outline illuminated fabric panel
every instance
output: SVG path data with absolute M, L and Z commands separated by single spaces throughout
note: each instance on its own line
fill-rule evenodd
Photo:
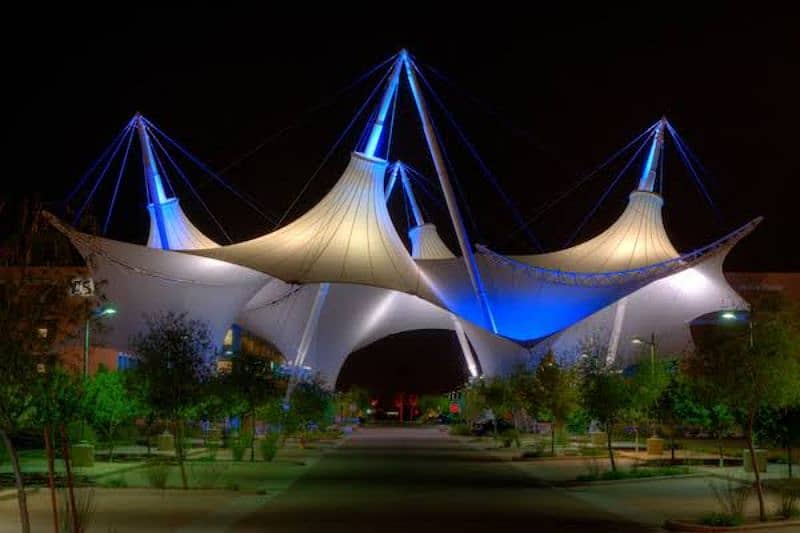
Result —
M 128 350 L 131 337 L 144 329 L 144 316 L 167 311 L 186 313 L 188 317 L 206 322 L 211 330 L 213 341 L 220 347 L 227 331 L 242 308 L 267 281 L 268 277 L 259 272 L 213 259 L 200 257 L 102 238 L 79 232 L 63 224 L 50 214 L 45 214 L 49 221 L 69 238 L 86 262 L 101 293 L 119 310 L 112 320 L 104 321 L 109 330 L 102 333 L 101 340 L 123 351 Z
M 409 236 L 412 246 L 412 257 L 415 259 L 447 259 L 455 257 L 439 236 L 435 225 L 428 223 L 409 229 Z
M 333 189 L 312 209 L 288 225 L 264 236 L 242 243 L 206 250 L 196 250 L 190 253 L 219 259 L 255 269 L 289 282 L 305 283 L 313 282 L 350 283 L 384 287 L 406 292 L 415 292 L 418 284 L 418 272 L 394 227 L 385 204 L 383 185 L 386 161 L 353 153 L 349 165 Z
M 205 235 L 195 227 L 184 213 L 177 198 L 171 198 L 160 204 L 148 204 L 148 212 L 150 216 L 150 226 L 147 246 L 153 248 L 163 248 L 157 224 L 155 210 L 159 208 L 161 212 L 168 243 L 169 250 L 186 250 L 218 247 L 219 245 Z
M 657 194 L 645 191 L 634 191 L 630 195 L 627 207 L 615 223 L 599 235 L 583 243 L 567 249 L 545 254 L 513 256 L 517 261 L 540 267 L 575 272 L 615 272 L 635 269 L 676 258 L 679 254 L 671 243 L 665 231 L 661 211 L 664 200 Z

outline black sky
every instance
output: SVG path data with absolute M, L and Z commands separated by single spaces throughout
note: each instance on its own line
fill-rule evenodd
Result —
M 680 251 L 701 246 L 760 214 L 767 221 L 729 256 L 728 270 L 798 270 L 796 199 L 800 167 L 797 156 L 800 82 L 798 19 L 790 14 L 727 9 L 707 13 L 674 4 L 660 4 L 652 11 L 624 9 L 587 12 L 573 5 L 559 12 L 476 11 L 468 7 L 446 18 L 408 7 L 409 16 L 372 14 L 370 19 L 346 11 L 333 15 L 129 9 L 125 12 L 69 11 L 20 14 L 7 21 L 7 106 L 13 140 L 6 190 L 40 191 L 46 200 L 59 200 L 135 111 L 139 110 L 216 169 L 224 168 L 273 133 L 305 116 L 305 121 L 224 174 L 230 182 L 277 216 L 287 208 L 377 79 L 354 90 L 321 111 L 306 116 L 306 110 L 324 102 L 366 70 L 405 45 L 419 60 L 446 74 L 459 89 L 430 78 L 524 217 L 564 189 L 665 113 L 708 170 L 708 185 L 723 218 L 717 219 L 668 145 L 664 211 L 668 230 Z M 474 221 L 473 239 L 505 253 L 531 250 L 504 205 L 440 114 L 436 115 Z M 547 249 L 559 248 L 612 180 L 611 171 L 597 176 L 531 227 Z M 256 236 L 271 228 L 228 194 L 195 173 L 202 195 L 236 240 Z M 119 238 L 143 240 L 145 229 L 141 180 L 133 176 L 126 181 L 110 234 Z M 400 102 L 394 154 L 434 177 L 408 97 Z M 317 201 L 335 181 L 363 125 L 361 121 L 299 202 L 293 216 Z M 607 226 L 620 212 L 636 178 L 633 173 L 622 181 L 581 234 L 585 238 Z M 179 190 L 184 206 L 199 226 L 217 238 L 221 237 L 186 190 Z M 424 195 L 421 201 L 448 241 L 454 244 L 445 215 Z M 392 208 L 402 233 L 406 229 L 402 205 L 395 198 Z M 108 192 L 101 189 L 97 213 L 104 217 Z

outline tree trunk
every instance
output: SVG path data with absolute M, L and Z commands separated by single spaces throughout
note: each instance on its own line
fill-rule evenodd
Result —
M 635 452 L 638 456 L 639 450 L 639 431 L 638 424 L 634 426 L 635 440 Z
M 788 479 L 792 479 L 793 475 L 792 470 L 792 448 L 790 443 L 787 443 L 786 450 L 787 454 L 788 472 Z
M 15 483 L 17 491 L 17 497 L 19 509 L 21 528 L 22 533 L 30 533 L 30 522 L 24 485 L 24 482 L 17 452 L 8 434 L 5 430 L 0 429 L 0 435 L 8 452 L 12 465 L 15 477 Z
M 717 440 L 719 456 L 719 464 L 720 468 L 724 468 L 724 450 L 722 442 L 722 439 L 721 432 L 718 436 Z
M 675 463 L 675 448 L 674 431 L 672 431 L 670 435 L 671 460 L 671 464 L 674 465 Z
M 250 444 L 251 454 L 251 462 L 255 462 L 255 436 L 256 428 L 255 413 L 255 409 L 251 413 L 251 440 Z
M 181 476 L 182 486 L 184 490 L 188 490 L 188 481 L 184 463 L 183 436 L 183 420 L 176 420 L 175 425 L 175 434 L 176 432 L 175 445 L 176 457 L 178 461 Z
M 616 465 L 612 445 L 612 441 L 611 430 L 613 426 L 612 424 L 606 424 L 607 440 L 607 444 L 609 455 L 610 462 L 611 466 L 613 472 L 616 472 Z
M 51 499 L 51 503 L 54 526 L 54 533 L 59 533 L 59 516 L 56 490 L 54 476 L 54 466 L 55 460 L 54 455 L 53 444 L 51 438 L 50 426 L 45 424 L 43 428 L 46 451 L 48 467 L 48 483 Z
M 556 425 L 554 420 L 551 426 L 551 456 L 555 457 L 555 451 L 556 431 Z
M 755 477 L 755 482 L 759 503 L 759 513 L 760 521 L 764 522 L 767 518 L 766 517 L 763 486 L 761 485 L 760 474 L 757 462 L 753 441 L 753 434 L 754 412 L 752 409 L 748 415 L 746 440 L 750 454 L 753 470 Z
M 72 473 L 70 456 L 69 451 L 69 441 L 63 422 L 60 426 L 60 430 L 62 449 L 62 454 L 65 467 L 69 501 L 69 506 L 71 517 L 71 524 L 73 529 L 73 533 L 81 533 L 80 520 L 77 511 L 74 492 L 74 483 Z

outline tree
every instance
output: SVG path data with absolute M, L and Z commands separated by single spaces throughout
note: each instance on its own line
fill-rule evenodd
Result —
M 643 424 L 650 424 L 652 436 L 656 435 L 656 426 L 655 421 L 658 417 L 657 403 L 661 397 L 669 383 L 670 377 L 668 369 L 669 363 L 655 358 L 644 358 L 636 365 L 634 373 L 629 383 L 631 396 L 631 401 L 623 416 L 627 420 L 633 422 L 634 426 L 636 452 L 639 448 L 639 426 Z
M 792 451 L 793 447 L 800 445 L 800 404 L 796 404 L 777 409 L 771 408 L 765 408 L 760 411 L 757 417 L 757 432 L 761 438 L 785 450 L 788 468 L 788 477 L 793 478 L 792 457 Z
M 279 385 L 279 381 L 270 360 L 262 356 L 243 351 L 235 355 L 232 359 L 232 367 L 230 372 L 220 377 L 223 387 L 231 401 L 240 407 L 241 411 L 237 414 L 243 417 L 249 415 L 251 423 L 250 439 L 251 461 L 255 461 L 255 432 L 256 410 L 272 398 L 280 396 L 284 391 Z
M 66 428 L 69 423 L 79 418 L 81 414 L 81 399 L 83 395 L 83 380 L 77 375 L 67 371 L 59 365 L 58 357 L 49 357 L 38 376 L 34 397 L 35 415 L 35 422 L 43 428 L 48 462 L 48 478 L 51 494 L 51 501 L 54 523 L 58 524 L 58 512 L 54 481 L 54 448 L 56 428 L 61 437 L 62 455 L 66 472 L 68 503 L 66 508 L 69 515 L 65 517 L 75 531 L 81 531 L 80 515 L 77 509 L 74 491 L 74 479 L 72 475 L 69 440 Z
M 585 355 L 582 359 L 579 366 L 580 378 L 581 404 L 590 417 L 600 422 L 607 434 L 607 445 L 612 471 L 616 471 L 616 465 L 611 441 L 614 424 L 618 422 L 631 404 L 632 399 L 630 389 L 621 372 L 606 361 L 606 351 L 597 346 L 591 346 L 584 350 Z
M 797 310 L 780 301 L 765 302 L 763 307 L 752 309 L 749 328 L 732 326 L 712 332 L 685 361 L 687 375 L 700 381 L 700 385 L 719 397 L 728 405 L 735 405 L 742 411 L 746 440 L 752 463 L 759 502 L 759 513 L 762 521 L 766 520 L 763 488 L 758 470 L 754 442 L 754 429 L 757 412 L 764 408 L 781 409 L 800 402 L 800 339 Z
M 312 426 L 323 426 L 331 410 L 333 402 L 333 394 L 326 388 L 321 380 L 317 379 L 306 381 L 301 381 L 296 384 L 291 393 L 286 426 L 287 433 L 297 435 L 300 441 L 301 446 L 305 445 L 306 434 Z
M 0 285 L 0 387 L 0 436 L 9 455 L 14 475 L 22 531 L 27 532 L 30 528 L 23 478 L 17 451 L 13 443 L 12 436 L 32 421 L 38 377 L 37 366 L 46 355 L 61 351 L 88 315 L 93 299 L 70 300 L 66 292 L 70 276 L 66 271 L 61 277 L 49 275 L 47 279 L 40 278 L 31 267 L 34 249 L 47 228 L 40 224 L 40 207 L 36 201 L 21 201 L 18 216 L 10 232 L 0 245 L 9 268 L 3 270 L 3 281 Z
M 113 462 L 114 440 L 118 426 L 131 420 L 139 411 L 135 397 L 131 395 L 127 389 L 125 376 L 120 372 L 109 372 L 105 367 L 101 366 L 97 373 L 87 383 L 83 403 L 84 411 L 94 429 L 100 433 L 105 438 L 109 445 L 109 462 Z
M 202 322 L 188 319 L 185 314 L 166 312 L 146 318 L 147 330 L 134 338 L 132 344 L 134 352 L 139 358 L 139 374 L 147 383 L 145 394 L 147 402 L 155 413 L 171 421 L 174 427 L 176 456 L 180 469 L 183 489 L 189 489 L 184 462 L 184 424 L 186 418 L 201 399 L 204 392 L 204 385 L 210 377 L 209 361 L 214 350 L 208 326 Z
M 577 391 L 574 372 L 561 366 L 556 359 L 554 354 L 550 352 L 540 360 L 535 373 L 533 387 L 538 408 L 537 416 L 550 421 L 552 426 L 551 435 L 551 455 L 555 456 L 555 445 L 556 431 L 562 427 L 576 407 L 578 402 Z

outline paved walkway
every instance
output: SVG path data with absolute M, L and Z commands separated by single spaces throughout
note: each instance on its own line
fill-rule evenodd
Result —
M 505 462 L 501 462 L 482 451 L 469 448 L 434 428 L 382 428 L 360 430 L 343 445 L 326 456 L 285 492 L 236 524 L 235 531 L 301 532 L 322 531 L 327 533 L 390 532 L 452 531 L 462 533 L 476 531 L 581 531 L 652 531 L 652 528 L 628 522 L 562 490 L 554 490 Z

